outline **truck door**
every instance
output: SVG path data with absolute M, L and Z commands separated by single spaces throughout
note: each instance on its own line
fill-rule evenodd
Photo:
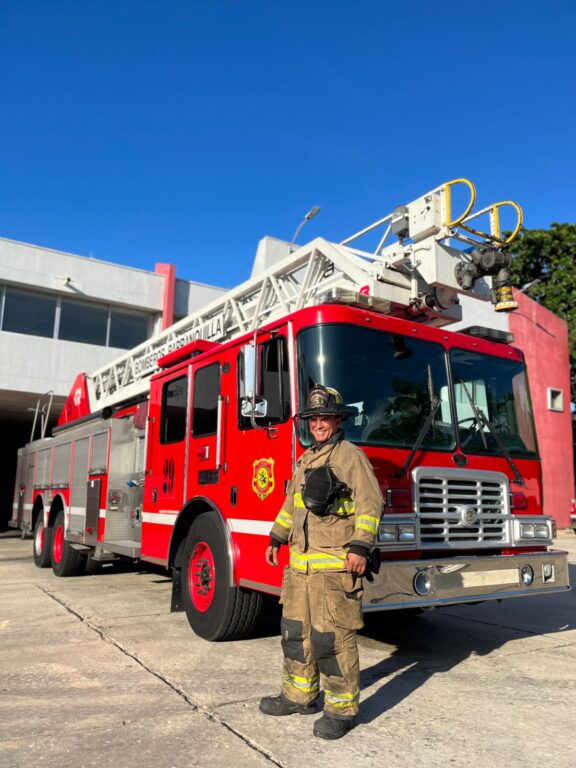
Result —
M 258 399 L 265 407 L 266 415 L 256 415 L 253 419 L 243 414 L 246 386 L 242 380 L 243 366 L 243 351 L 239 352 L 237 360 L 237 395 L 234 414 L 230 411 L 230 423 L 235 416 L 236 426 L 234 437 L 234 471 L 231 490 L 231 526 L 237 534 L 242 553 L 240 560 L 240 577 L 248 581 L 267 584 L 274 580 L 280 583 L 281 569 L 273 569 L 265 565 L 263 554 L 272 524 L 283 503 L 286 483 L 291 477 L 293 469 L 293 452 L 288 345 L 286 336 L 280 333 L 257 346 Z
M 145 486 L 145 509 L 153 514 L 145 517 L 145 522 L 167 525 L 173 524 L 176 514 L 181 510 L 184 498 L 185 472 L 187 457 L 188 394 L 189 394 L 188 371 L 181 370 L 171 376 L 161 377 L 151 382 L 149 433 L 148 438 L 148 476 Z M 153 517 L 154 513 L 160 516 Z

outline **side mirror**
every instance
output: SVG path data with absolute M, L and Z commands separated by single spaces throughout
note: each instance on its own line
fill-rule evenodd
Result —
M 257 357 L 255 344 L 247 344 L 242 347 L 242 355 L 241 380 L 244 386 L 244 393 L 246 398 L 250 400 L 256 396 L 257 392 Z M 243 402 L 242 408 L 245 407 Z
M 251 399 L 247 397 L 242 399 L 241 406 L 241 415 L 244 417 L 264 418 L 267 414 L 267 402 L 265 398 L 261 397 L 254 398 L 254 407 Z

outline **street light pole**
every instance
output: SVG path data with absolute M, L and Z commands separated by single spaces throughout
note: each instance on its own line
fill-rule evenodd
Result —
M 539 278 L 537 278 L 523 285 L 519 290 L 520 293 L 526 293 L 532 289 L 534 287 L 543 281 Z
M 291 253 L 293 249 L 294 244 L 304 225 L 313 218 L 320 212 L 321 208 L 320 206 L 313 206 L 311 210 L 305 215 L 303 219 L 298 226 L 295 232 L 289 245 L 289 253 Z

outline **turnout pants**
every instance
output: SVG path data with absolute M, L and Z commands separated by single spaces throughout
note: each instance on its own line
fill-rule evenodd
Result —
M 318 697 L 320 678 L 324 692 L 324 712 L 338 719 L 351 719 L 357 714 L 359 706 L 359 660 L 355 631 L 363 626 L 361 578 L 345 573 L 300 573 L 287 568 L 284 573 L 281 602 L 283 606 L 281 626 L 284 659 L 282 692 L 286 698 L 298 704 L 309 705 Z

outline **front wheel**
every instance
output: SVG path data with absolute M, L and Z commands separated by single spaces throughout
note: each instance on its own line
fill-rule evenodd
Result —
M 253 629 L 261 609 L 262 594 L 231 585 L 231 577 L 227 546 L 222 527 L 215 513 L 205 513 L 196 518 L 183 545 L 182 572 L 182 598 L 189 623 L 196 634 L 207 640 L 215 641 L 240 639 L 247 636 Z
M 75 576 L 81 571 L 84 561 L 84 557 L 82 553 L 72 548 L 71 543 L 65 540 L 64 519 L 64 511 L 59 511 L 56 517 L 53 530 L 51 552 L 51 562 L 53 571 L 55 575 L 60 577 Z
M 35 565 L 40 568 L 45 568 L 50 566 L 51 562 L 51 553 L 52 529 L 44 527 L 44 515 L 41 511 L 36 521 L 34 529 L 33 544 L 33 555 Z

